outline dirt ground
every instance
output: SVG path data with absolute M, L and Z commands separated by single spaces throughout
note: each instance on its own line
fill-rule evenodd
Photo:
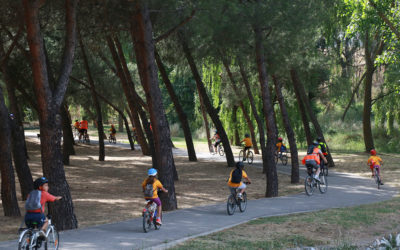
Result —
M 147 170 L 151 165 L 151 158 L 142 156 L 141 151 L 117 148 L 106 145 L 106 161 L 98 162 L 98 147 L 94 145 L 84 145 L 80 144 L 74 148 L 77 154 L 71 157 L 71 165 L 65 167 L 68 182 L 70 186 L 76 215 L 80 228 L 101 224 L 125 220 L 141 216 L 141 211 L 145 203 L 142 195 L 141 184 L 146 176 Z M 231 169 L 226 167 L 226 163 L 219 163 L 203 161 L 189 162 L 186 157 L 174 157 L 179 177 L 175 185 L 179 209 L 221 202 L 225 202 L 228 192 L 226 181 Z M 266 186 L 265 176 L 259 169 L 245 166 L 245 170 L 253 181 L 247 191 L 249 199 L 256 199 L 264 197 Z M 23 217 L 14 218 L 4 217 L 0 205 L 0 241 L 8 240 L 17 238 L 17 232 Z M 28 138 L 28 152 L 30 157 L 29 164 L 34 179 L 42 175 L 40 156 L 40 148 L 38 139 Z M 290 185 L 290 176 L 279 174 L 279 195 L 284 195 L 303 192 L 303 185 Z M 20 200 L 21 214 L 24 214 L 24 202 Z M 197 151 L 207 148 L 206 146 L 197 146 Z M 16 186 L 19 197 L 19 185 L 17 181 Z

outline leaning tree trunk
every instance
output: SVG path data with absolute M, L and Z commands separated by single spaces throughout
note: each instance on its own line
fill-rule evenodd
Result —
M 184 133 L 186 143 L 189 159 L 189 161 L 197 161 L 196 153 L 195 150 L 188 120 L 186 114 L 183 109 L 174 90 L 164 66 L 158 53 L 155 50 L 155 55 L 157 64 L 163 80 L 168 92 L 171 99 L 174 104 L 175 109 L 181 123 L 182 128 Z
M 190 50 L 183 34 L 180 32 L 180 38 L 184 53 L 187 60 L 191 69 L 193 75 L 196 82 L 197 89 L 203 101 L 204 105 L 216 128 L 220 136 L 224 149 L 226 156 L 228 167 L 234 167 L 235 165 L 234 157 L 232 151 L 227 135 L 221 121 L 208 96 L 205 88 L 198 71 L 193 58 Z
M 254 28 L 256 48 L 256 61 L 261 89 L 263 105 L 264 115 L 266 119 L 267 133 L 267 149 L 266 153 L 267 161 L 266 178 L 267 184 L 266 193 L 266 197 L 273 197 L 278 196 L 278 179 L 275 161 L 274 159 L 275 151 L 275 143 L 277 136 L 275 128 L 275 123 L 273 107 L 271 101 L 267 72 L 266 71 L 266 65 L 264 55 L 264 48 L 262 43 L 263 41 L 261 28 L 257 24 Z
M 237 114 L 238 106 L 235 105 L 233 108 L 232 113 L 232 123 L 234 127 L 234 145 L 236 146 L 240 146 L 241 144 L 239 134 L 237 120 Z
M 274 75 L 273 74 L 273 79 L 275 87 L 276 94 L 280 107 L 282 117 L 284 126 L 285 128 L 289 143 L 290 147 L 291 162 L 292 166 L 291 171 L 291 183 L 298 183 L 299 181 L 299 168 L 298 153 L 296 141 L 294 132 L 291 125 L 289 115 L 285 104 L 280 85 L 276 76 Z
M 58 112 L 63 101 L 72 67 L 74 57 L 76 38 L 76 16 L 77 0 L 66 0 L 66 12 L 65 16 L 66 20 L 66 33 L 64 53 L 61 62 L 61 68 L 58 83 L 53 91 L 49 84 L 43 38 L 41 32 L 39 17 L 39 11 L 42 1 L 37 1 L 23 0 L 25 21 L 27 34 L 27 39 L 32 59 L 31 63 L 34 85 L 34 91 L 36 95 L 40 128 L 41 154 L 43 173 L 49 180 L 50 193 L 64 197 L 59 201 L 49 204 L 49 211 L 58 230 L 72 229 L 77 227 L 77 223 L 69 187 L 65 177 L 64 166 L 62 161 L 61 144 L 61 119 Z
M 135 2 L 135 9 L 132 18 L 132 35 L 134 39 L 134 45 L 137 64 L 140 78 L 146 94 L 146 98 L 149 110 L 154 140 L 155 152 L 157 159 L 158 168 L 160 172 L 160 180 L 168 189 L 168 193 L 161 194 L 161 198 L 163 205 L 163 210 L 172 210 L 177 209 L 177 203 L 174 184 L 174 173 L 175 167 L 170 140 L 170 132 L 163 105 L 159 85 L 154 53 L 154 43 L 152 35 L 152 26 L 147 5 L 144 1 L 139 0 Z
M 63 104 L 61 107 L 60 113 L 62 118 L 62 122 L 63 140 L 63 162 L 65 165 L 69 165 L 70 163 L 69 159 L 70 155 L 75 155 L 75 151 L 73 145 L 74 140 L 71 125 L 71 121 L 68 115 L 68 110 L 67 106 Z
M 319 137 L 321 137 L 323 141 L 326 145 L 327 153 L 326 157 L 329 165 L 329 167 L 334 167 L 335 165 L 328 146 L 326 143 L 323 133 L 316 116 L 315 116 L 308 98 L 307 97 L 304 87 L 300 80 L 298 76 L 297 71 L 292 69 L 292 73 L 294 78 L 296 79 L 296 80 L 292 82 L 297 85 L 298 86 L 296 86 L 299 92 L 301 100 L 304 104 L 310 118 L 311 122 L 312 122 L 318 136 Z
M 96 110 L 97 116 L 97 126 L 99 141 L 99 161 L 104 161 L 105 159 L 104 131 L 103 122 L 102 118 L 101 107 L 96 94 L 94 82 L 89 65 L 88 59 L 86 53 L 82 38 L 80 32 L 78 32 L 80 46 L 85 69 L 91 89 L 91 93 L 93 101 L 94 106 Z
M 10 137 L 11 133 L 9 113 L 5 105 L 2 89 L 0 87 L 0 120 L 2 121 L 0 124 L 0 162 L 1 184 L 1 196 L 2 204 L 5 216 L 20 216 L 20 212 L 17 199 L 15 183 L 15 179 L 11 156 L 11 139 Z

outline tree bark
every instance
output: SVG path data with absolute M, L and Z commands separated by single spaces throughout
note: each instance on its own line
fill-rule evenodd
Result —
M 159 55 L 157 51 L 155 51 L 155 58 L 161 75 L 168 92 L 171 99 L 174 104 L 175 110 L 181 123 L 182 128 L 184 133 L 189 159 L 189 161 L 197 161 L 197 159 L 190 128 L 189 123 L 187 119 L 186 113 L 185 113 L 173 88 L 172 84 L 169 79 L 168 75 Z
M 146 94 L 146 98 L 149 109 L 150 117 L 154 139 L 155 153 L 157 160 L 157 167 L 160 171 L 160 180 L 168 189 L 168 193 L 161 194 L 161 199 L 163 203 L 163 210 L 172 210 L 177 209 L 177 203 L 174 184 L 174 177 L 175 167 L 170 140 L 170 132 L 163 105 L 158 81 L 157 70 L 154 53 L 154 43 L 152 35 L 152 26 L 147 6 L 144 1 L 139 0 L 135 2 L 135 9 L 132 18 L 132 35 L 134 39 L 134 45 L 137 64 L 140 78 Z
M 237 114 L 238 106 L 235 105 L 233 108 L 232 113 L 232 123 L 234 127 L 234 145 L 236 146 L 240 146 L 241 144 L 239 135 L 237 120 Z
M 105 161 L 104 131 L 102 115 L 101 111 L 101 107 L 96 94 L 94 80 L 93 80 L 88 60 L 83 42 L 80 32 L 78 31 L 79 42 L 81 49 L 82 56 L 86 73 L 88 78 L 88 82 L 89 82 L 91 88 L 90 88 L 94 106 L 97 114 L 97 126 L 99 141 L 99 161 Z
M 74 141 L 73 134 L 71 126 L 71 121 L 68 115 L 68 109 L 66 105 L 62 105 L 61 108 L 60 112 L 62 119 L 63 140 L 63 161 L 64 165 L 69 165 L 70 161 L 69 160 L 69 156 L 71 155 L 75 155 L 75 151 L 73 145 Z
M 122 117 L 120 113 L 118 116 L 118 132 L 122 133 L 123 131 L 124 122 Z
M 198 71 L 190 50 L 183 34 L 180 32 L 179 37 L 180 35 L 180 41 L 186 58 L 188 62 L 195 80 L 198 92 L 202 99 L 205 107 L 215 126 L 220 136 L 224 149 L 226 156 L 228 167 L 234 167 L 235 165 L 234 157 L 232 151 L 227 135 L 221 121 L 220 120 L 218 114 L 212 105 Z
M 363 81 L 366 75 L 366 73 L 364 73 L 352 92 L 351 98 L 350 99 L 348 103 L 342 116 L 341 120 L 344 121 L 346 115 L 350 107 L 354 100 L 355 95 L 358 91 L 359 87 Z
M 272 75 L 275 87 L 276 94 L 279 104 L 283 122 L 288 139 L 290 147 L 291 162 L 292 166 L 291 171 L 291 183 L 299 183 L 299 165 L 297 145 L 294 132 L 291 125 L 289 115 L 286 106 L 284 102 L 284 99 L 278 79 L 275 75 Z
M 5 216 L 20 216 L 20 212 L 18 204 L 16 192 L 14 170 L 13 170 L 10 145 L 11 145 L 11 139 L 10 137 L 11 133 L 9 113 L 5 105 L 3 93 L 0 86 L 0 120 L 2 121 L 0 124 L 0 162 L 1 184 L 1 196 L 2 204 Z
M 63 55 L 58 83 L 55 89 L 51 91 L 47 71 L 46 58 L 44 48 L 44 43 L 40 28 L 39 15 L 40 1 L 35 1 L 23 0 L 25 21 L 27 33 L 27 39 L 33 60 L 31 61 L 32 67 L 34 86 L 34 91 L 36 96 L 40 127 L 41 153 L 43 172 L 49 180 L 50 193 L 62 196 L 62 200 L 49 204 L 49 211 L 53 219 L 58 230 L 72 229 L 77 227 L 77 223 L 68 184 L 65 177 L 64 166 L 62 162 L 61 143 L 61 119 L 58 113 L 66 91 L 74 57 L 76 38 L 76 12 L 77 0 L 66 0 L 66 33 L 65 46 Z
M 276 165 L 274 160 L 275 150 L 275 144 L 277 137 L 276 131 L 274 127 L 275 123 L 273 107 L 271 101 L 268 79 L 264 54 L 264 47 L 262 43 L 263 41 L 261 28 L 257 25 L 254 26 L 256 52 L 256 61 L 258 73 L 259 80 L 261 87 L 264 115 L 266 119 L 267 135 L 267 144 L 266 159 L 267 163 L 266 167 L 266 178 L 267 184 L 266 193 L 266 197 L 274 197 L 278 196 L 278 178 L 276 169 Z

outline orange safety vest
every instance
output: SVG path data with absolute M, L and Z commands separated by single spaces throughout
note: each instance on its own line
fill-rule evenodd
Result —
M 303 158 L 302 163 L 305 164 L 305 161 L 308 160 L 315 160 L 318 165 L 320 164 L 320 159 L 319 150 L 321 150 L 317 147 L 314 147 L 312 154 L 307 155 Z

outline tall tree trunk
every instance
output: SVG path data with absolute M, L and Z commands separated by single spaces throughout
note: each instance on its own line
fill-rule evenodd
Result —
M 303 102 L 301 99 L 299 88 L 299 80 L 297 74 L 297 72 L 293 69 L 290 70 L 291 79 L 293 84 L 294 90 L 300 113 L 307 142 L 307 145 L 311 145 L 313 141 L 313 140 L 309 123 L 306 110 Z
M 169 79 L 168 75 L 159 55 L 156 50 L 155 52 L 155 56 L 158 67 L 159 70 L 161 75 L 170 97 L 174 105 L 176 112 L 181 123 L 182 128 L 184 133 L 187 149 L 189 158 L 189 161 L 197 161 L 196 153 L 195 150 L 188 120 L 186 114 L 183 109 L 173 88 L 172 84 Z
M 267 135 L 267 149 L 266 153 L 267 157 L 266 162 L 267 160 L 266 178 L 267 184 L 266 193 L 266 197 L 273 197 L 278 196 L 278 179 L 275 161 L 274 160 L 275 148 L 275 144 L 277 137 L 275 126 L 274 112 L 271 100 L 267 73 L 266 70 L 266 65 L 264 55 L 264 48 L 262 43 L 263 41 L 261 28 L 257 24 L 254 28 L 256 48 L 256 61 L 261 89 L 263 105 L 264 115 L 266 119 Z
M 11 139 L 10 137 L 11 133 L 9 113 L 5 105 L 3 93 L 0 86 L 0 120 L 2 121 L 0 124 L 0 162 L 1 184 L 1 196 L 2 204 L 5 216 L 20 216 L 20 212 L 18 204 L 16 192 L 14 170 L 13 170 L 10 145 L 11 145 Z
M 34 84 L 34 91 L 36 95 L 40 127 L 41 153 L 43 172 L 45 176 L 49 179 L 50 193 L 62 196 L 62 200 L 49 204 L 49 211 L 58 230 L 72 229 L 77 227 L 77 222 L 74 212 L 73 204 L 68 184 L 65 177 L 64 166 L 62 162 L 61 143 L 61 119 L 58 113 L 64 97 L 68 83 L 69 76 L 71 71 L 74 57 L 76 38 L 76 12 L 77 0 L 66 0 L 66 35 L 64 52 L 62 57 L 60 75 L 56 88 L 53 91 L 50 87 L 47 71 L 46 58 L 44 48 L 44 42 L 40 31 L 39 10 L 42 1 L 37 1 L 23 0 L 25 21 L 27 33 L 27 39 L 33 60 L 31 61 Z
M 60 113 L 62 118 L 63 141 L 63 161 L 64 165 L 69 165 L 69 156 L 71 155 L 75 155 L 75 151 L 73 145 L 74 140 L 73 135 L 71 124 L 72 123 L 68 115 L 68 109 L 67 107 L 64 103 L 61 107 Z
M 33 182 L 31 172 L 28 164 L 27 157 L 27 152 L 24 131 L 23 125 L 22 123 L 16 96 L 15 91 L 14 83 L 8 72 L 9 72 L 7 61 L 6 61 L 1 65 L 0 69 L 2 73 L 7 90 L 10 108 L 10 112 L 14 114 L 14 118 L 11 122 L 12 149 L 14 164 L 17 174 L 20 185 L 22 200 L 26 200 L 28 194 L 33 188 Z M 0 42 L 0 57 L 3 57 L 5 53 L 1 41 Z
M 276 94 L 280 107 L 282 117 L 284 126 L 285 128 L 289 143 L 290 147 L 291 162 L 292 166 L 291 171 L 291 183 L 298 183 L 299 181 L 299 167 L 298 154 L 297 145 L 294 132 L 292 128 L 287 110 L 281 90 L 281 88 L 277 78 L 274 74 L 273 79 L 275 87 Z
M 119 78 L 127 100 L 129 106 L 131 117 L 133 121 L 133 125 L 137 129 L 135 129 L 138 143 L 141 147 L 143 155 L 151 155 L 150 149 L 145 137 L 140 121 L 139 114 L 139 106 L 135 99 L 129 86 L 122 67 L 121 62 L 114 44 L 113 39 L 109 36 L 107 36 L 107 43 L 113 58 L 116 67 L 117 75 Z
M 244 116 L 248 126 L 250 133 L 253 145 L 254 151 L 255 154 L 259 154 L 259 150 L 257 144 L 256 138 L 254 130 L 254 127 L 249 115 L 245 108 L 242 99 L 239 103 L 239 107 L 241 108 L 243 116 Z M 230 79 L 231 84 L 237 97 L 239 98 L 239 95 L 235 80 L 231 71 L 230 68 L 228 61 L 227 62 L 226 57 L 222 56 L 223 63 L 228 75 Z
M 262 120 L 257 110 L 254 97 L 252 93 L 249 81 L 246 72 L 242 63 L 240 59 L 238 62 L 242 79 L 246 89 L 247 94 L 249 99 L 252 112 L 256 121 L 259 133 L 261 150 L 262 151 L 263 167 L 263 171 L 266 172 L 267 166 L 267 156 L 265 138 L 265 133 L 263 125 Z
M 101 107 L 96 94 L 94 82 L 89 65 L 88 59 L 86 53 L 82 38 L 80 32 L 78 31 L 79 42 L 81 49 L 82 56 L 85 68 L 85 69 L 91 89 L 91 93 L 93 101 L 94 106 L 97 114 L 97 126 L 99 141 L 99 161 L 104 161 L 105 159 L 104 132 L 103 122 L 102 118 Z
M 152 26 L 147 6 L 144 1 L 140 0 L 135 2 L 135 9 L 132 18 L 132 33 L 134 40 L 135 54 L 140 78 L 146 94 L 146 98 L 149 109 L 150 117 L 154 138 L 155 152 L 157 159 L 157 167 L 160 171 L 160 180 L 168 189 L 168 193 L 161 194 L 161 199 L 163 203 L 163 210 L 172 210 L 177 209 L 177 203 L 174 184 L 174 173 L 175 167 L 170 140 L 170 132 L 163 105 L 158 81 L 157 70 L 154 53 L 154 43 L 152 35 Z
M 323 142 L 325 142 L 328 155 L 326 155 L 327 160 L 329 165 L 329 167 L 335 167 L 335 165 L 332 157 L 330 153 L 329 147 L 325 140 L 323 133 L 316 116 L 315 115 L 313 111 L 310 103 L 305 91 L 304 87 L 299 78 L 296 70 L 292 69 L 292 75 L 296 80 L 292 82 L 297 85 L 298 86 L 296 86 L 299 92 L 301 100 L 305 106 L 305 108 L 315 129 L 318 136 L 322 138 Z
M 227 135 L 221 121 L 220 120 L 218 114 L 212 105 L 198 71 L 193 58 L 190 50 L 183 34 L 180 32 L 180 38 L 184 53 L 187 60 L 191 69 L 193 75 L 196 82 L 197 89 L 202 99 L 206 109 L 214 124 L 220 136 L 224 149 L 226 156 L 228 167 L 234 167 L 235 165 L 234 157 L 232 151 Z
M 124 121 L 121 114 L 119 114 L 118 117 L 118 132 L 122 133 L 123 131 Z
M 234 127 L 234 145 L 236 146 L 240 146 L 241 144 L 238 130 L 237 125 L 237 114 L 238 106 L 235 105 L 233 108 L 232 113 L 232 123 Z
M 206 109 L 204 105 L 203 98 L 201 96 L 199 90 L 198 92 L 199 96 L 200 108 L 203 119 L 204 124 L 206 132 L 207 141 L 208 145 L 208 147 L 209 149 L 212 145 L 211 139 L 211 135 L 208 121 Z

